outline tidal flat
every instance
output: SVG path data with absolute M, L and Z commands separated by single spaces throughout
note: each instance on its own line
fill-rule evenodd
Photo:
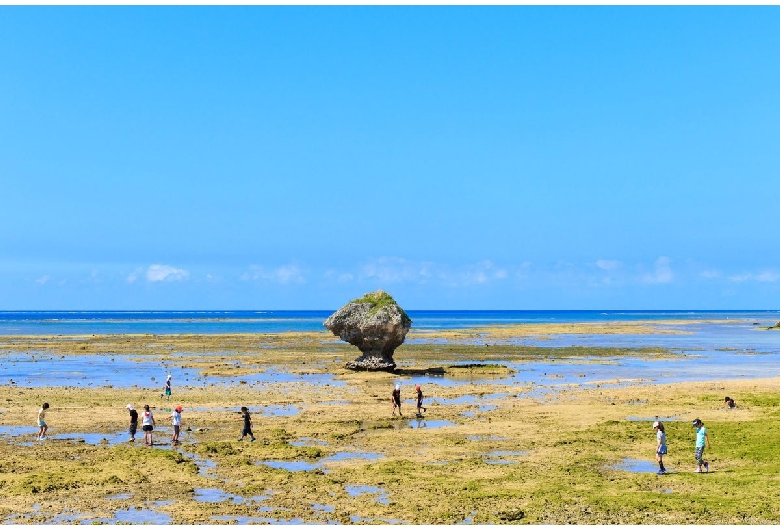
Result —
M 780 522 L 777 492 L 780 401 L 780 335 L 762 330 L 747 330 L 764 342 L 729 339 L 728 348 L 675 348 L 673 338 L 695 334 L 685 323 L 639 323 L 511 326 L 411 334 L 396 354 L 397 373 L 352 372 L 343 366 L 359 352 L 326 332 L 216 335 L 1 336 L 0 346 L 0 520 L 7 524 L 59 523 L 244 524 L 459 524 L 519 523 L 524 524 L 771 524 Z M 140 430 L 134 443 L 126 441 L 127 403 L 151 406 L 157 422 L 153 447 L 143 447 Z M 703 419 L 712 444 L 709 474 L 694 474 L 692 418 Z M 668 435 L 667 476 L 655 475 L 653 420 L 664 419 Z M 171 446 L 170 409 L 177 404 L 184 406 L 181 445 Z M 35 416 L 42 402 L 50 402 L 48 440 L 36 440 Z M 250 408 L 256 441 L 241 440 L 240 406 Z M 401 382 L 404 418 L 391 417 L 390 390 Z M 427 412 L 416 418 L 413 385 L 422 384 Z M 167 373 L 174 377 L 171 402 L 160 397 Z M 634 346 L 616 346 L 613 338 L 643 336 Z M 699 322 L 696 329 L 742 325 L 734 322 Z M 723 408 L 725 394 L 736 398 L 737 409 Z M 517 344 L 530 336 L 537 344 Z

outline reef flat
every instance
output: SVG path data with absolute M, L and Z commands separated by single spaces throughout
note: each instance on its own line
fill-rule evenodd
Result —
M 780 521 L 775 492 L 779 464 L 776 458 L 779 374 L 763 370 L 763 378 L 740 378 L 739 365 L 753 359 L 736 352 L 723 352 L 736 372 L 728 379 L 712 377 L 701 360 L 664 347 L 569 346 L 555 347 L 494 343 L 522 335 L 493 328 L 476 332 L 480 343 L 472 342 L 474 329 L 421 334 L 397 350 L 398 373 L 351 372 L 343 366 L 356 350 L 334 339 L 328 332 L 230 335 L 104 335 L 69 337 L 0 337 L 0 479 L 0 520 L 7 524 L 60 523 L 336 523 L 485 524 L 489 523 L 770 524 Z M 140 431 L 134 444 L 127 442 L 127 403 L 151 405 L 157 422 L 154 447 L 143 447 Z M 692 418 L 702 418 L 711 439 L 710 474 L 694 474 Z M 654 474 L 655 437 L 650 425 L 657 417 L 665 420 L 669 442 L 668 475 Z M 700 366 L 694 380 L 661 383 L 632 364 L 631 360 L 673 371 L 678 366 Z M 172 447 L 169 414 L 176 403 L 184 405 L 182 444 Z M 48 440 L 36 440 L 35 414 L 43 401 L 50 403 Z M 237 441 L 241 431 L 240 406 L 250 408 L 256 442 Z M 403 418 L 391 416 L 390 392 L 395 381 L 402 383 Z M 683 331 L 645 323 L 631 323 L 617 333 Z M 413 385 L 422 384 L 427 412 L 415 417 Z M 166 372 L 174 374 L 171 402 L 160 396 Z M 542 325 L 533 336 L 573 332 Z M 736 397 L 737 409 L 723 408 L 723 395 Z M 590 323 L 579 330 L 597 333 Z

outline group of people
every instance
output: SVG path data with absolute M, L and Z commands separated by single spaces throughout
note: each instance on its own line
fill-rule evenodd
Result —
M 400 384 L 396 383 L 391 395 L 392 403 L 392 416 L 395 416 L 395 412 L 397 407 L 399 416 L 402 417 L 401 408 Z M 421 386 L 419 384 L 415 386 L 416 395 L 417 417 L 421 417 L 423 412 L 427 412 L 427 408 L 423 407 L 423 394 L 421 390 Z
M 709 463 L 703 459 L 703 455 L 706 443 L 707 450 L 711 448 L 707 432 L 701 419 L 697 418 L 692 422 L 693 426 L 696 430 L 696 439 L 694 456 L 698 465 L 694 472 L 700 473 L 709 471 Z M 666 473 L 666 469 L 663 462 L 663 456 L 667 454 L 667 440 L 664 426 L 660 420 L 653 423 L 653 428 L 656 432 L 656 459 L 659 465 L 658 475 L 662 475 Z
M 145 403 L 141 417 L 141 423 L 144 436 L 144 445 L 153 447 L 153 432 L 156 425 L 154 415 L 149 405 Z M 169 416 L 172 421 L 173 435 L 170 441 L 174 445 L 180 443 L 179 437 L 181 431 L 183 406 L 177 405 Z M 129 411 L 129 426 L 128 430 L 130 437 L 128 442 L 134 442 L 138 427 L 139 413 L 132 404 L 127 404 L 125 408 Z M 45 440 L 48 427 L 45 417 L 47 411 L 50 407 L 48 403 L 44 403 L 38 411 L 37 422 L 39 429 L 37 436 L 37 440 Z M 252 432 L 252 421 L 248 409 L 244 405 L 241 409 L 242 418 L 244 423 L 241 437 L 239 441 L 243 440 L 246 435 L 250 436 L 250 441 L 254 442 L 255 438 Z
M 156 423 L 153 413 L 149 405 L 145 403 L 141 417 L 141 424 L 144 435 L 144 446 L 153 446 L 153 434 Z M 169 417 L 172 421 L 173 435 L 170 441 L 174 445 L 180 443 L 179 439 L 182 423 L 182 415 L 183 409 L 182 405 L 176 405 Z M 129 411 L 129 423 L 128 432 L 130 436 L 128 442 L 135 442 L 135 437 L 138 427 L 139 413 L 132 404 L 127 404 L 125 408 Z M 37 440 L 45 440 L 48 427 L 45 417 L 50 405 L 44 402 L 38 412 L 37 423 L 39 430 L 37 436 Z M 253 434 L 251 417 L 247 407 L 243 406 L 240 413 L 243 421 L 242 435 L 239 441 L 243 440 L 245 436 L 250 436 L 250 441 L 254 442 L 255 438 Z M 168 373 L 163 391 L 160 395 L 161 398 L 165 397 L 169 401 L 172 394 L 171 381 L 173 376 Z
M 155 425 L 155 420 L 152 412 L 148 404 L 145 405 L 141 416 L 142 424 L 142 430 L 144 433 L 144 446 L 153 446 L 153 433 Z M 180 443 L 179 440 L 182 418 L 183 406 L 177 405 L 173 410 L 169 418 L 171 419 L 174 432 L 170 441 L 173 445 Z M 125 408 L 129 411 L 130 421 L 128 431 L 130 435 L 128 442 L 134 442 L 138 424 L 138 411 L 135 410 L 132 404 L 127 404 Z M 172 386 L 171 388 L 172 375 L 168 373 L 163 391 L 160 395 L 161 400 L 164 395 L 169 402 L 172 394 Z
M 142 430 L 144 433 L 144 445 L 149 446 L 153 446 L 153 433 L 155 425 L 155 420 L 152 412 L 148 404 L 145 405 L 141 416 L 142 422 Z M 182 418 L 183 406 L 177 405 L 170 416 L 174 431 L 173 436 L 170 440 L 172 444 L 179 444 L 179 440 Z M 129 442 L 134 442 L 138 424 L 138 411 L 135 410 L 132 404 L 127 404 L 126 408 L 129 412 L 130 417 L 129 430 L 130 437 Z
M 695 434 L 696 435 L 694 456 L 697 464 L 696 473 L 709 472 L 709 462 L 703 459 L 705 448 L 712 449 L 707 432 L 701 419 L 697 418 L 692 422 L 692 426 L 696 429 Z M 661 421 L 655 421 L 652 426 L 656 433 L 656 459 L 659 465 L 658 475 L 662 475 L 666 473 L 666 469 L 663 462 L 663 456 L 667 454 L 667 440 L 664 426 Z M 731 409 L 736 407 L 735 401 L 727 395 L 724 400 L 725 405 Z
M 697 418 L 691 423 L 696 430 L 695 450 L 694 455 L 697 464 L 696 473 L 709 472 L 709 462 L 703 459 L 704 450 L 711 448 L 707 432 L 701 419 Z M 659 465 L 658 476 L 667 473 L 662 457 L 668 453 L 666 434 L 664 424 L 660 420 L 654 422 L 652 427 L 656 433 L 656 459 Z M 141 418 L 144 435 L 144 445 L 153 446 L 153 434 L 155 423 L 153 414 L 148 404 L 143 407 Z M 182 422 L 183 406 L 177 405 L 170 416 L 174 432 L 171 440 L 171 444 L 178 444 Z M 250 441 L 254 443 L 255 439 L 252 429 L 253 424 L 247 407 L 241 406 L 240 413 L 242 417 L 243 425 L 241 436 L 237 441 L 243 441 L 246 436 L 250 436 Z M 39 429 L 37 440 L 45 439 L 48 426 L 45 420 L 46 413 L 49 408 L 49 403 L 43 403 L 38 413 L 37 421 Z M 138 424 L 138 413 L 131 404 L 127 404 L 126 408 L 129 412 L 130 419 L 129 426 L 130 442 L 134 442 Z M 401 410 L 401 390 L 400 383 L 396 383 L 391 395 L 393 417 L 398 409 L 399 416 L 403 417 Z M 417 417 L 421 417 L 423 412 L 427 412 L 427 408 L 423 407 L 423 393 L 419 384 L 415 386 L 416 398 Z M 171 388 L 171 377 L 170 373 L 167 377 L 163 395 L 169 400 L 172 393 Z M 726 396 L 724 400 L 725 405 L 730 408 L 736 408 L 736 402 L 730 397 Z

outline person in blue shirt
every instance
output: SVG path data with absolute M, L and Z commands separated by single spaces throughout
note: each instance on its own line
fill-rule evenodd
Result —
M 695 456 L 698 466 L 695 472 L 700 473 L 709 471 L 709 463 L 703 460 L 703 455 L 706 443 L 707 450 L 711 448 L 706 429 L 702 421 L 698 417 L 693 421 L 693 425 L 696 429 L 696 435 Z

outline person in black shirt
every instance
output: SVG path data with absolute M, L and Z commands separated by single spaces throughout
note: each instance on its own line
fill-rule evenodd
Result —
M 241 438 L 238 439 L 238 441 L 243 441 L 245 436 L 250 436 L 250 441 L 254 443 L 255 439 L 252 430 L 252 424 L 250 414 L 246 406 L 241 407 L 241 412 L 243 420 L 243 428 Z
M 393 404 L 392 415 L 395 416 L 395 411 L 397 406 L 399 415 L 402 417 L 401 408 L 400 388 L 400 384 L 396 384 L 392 393 L 392 400 Z
M 416 385 L 415 389 L 417 393 L 417 416 L 422 416 L 422 412 L 427 412 L 427 408 L 422 406 L 423 400 L 423 394 L 421 390 L 421 385 Z
M 125 406 L 128 409 L 130 417 L 129 430 L 130 437 L 129 442 L 135 442 L 135 434 L 137 430 L 138 416 L 137 411 L 133 407 L 131 403 Z

